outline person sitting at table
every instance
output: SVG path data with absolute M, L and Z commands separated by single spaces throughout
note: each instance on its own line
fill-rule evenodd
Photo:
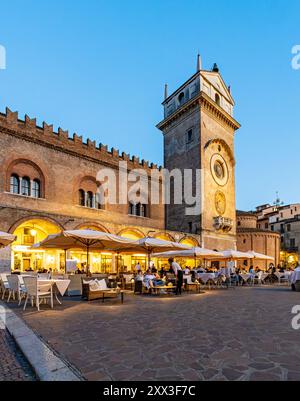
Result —
M 198 273 L 206 273 L 206 269 L 203 267 L 199 267 L 197 270 Z
M 251 265 L 249 271 L 249 273 L 253 275 L 255 272 L 254 273 L 254 269 L 253 265 Z
M 153 282 L 155 279 L 156 278 L 154 274 L 152 274 L 150 269 L 148 269 L 144 276 L 144 280 L 143 280 L 145 285 L 148 290 L 152 290 L 150 289 L 154 288 L 154 284 Z
M 184 272 L 185 275 L 189 275 L 190 274 L 190 270 L 188 266 L 186 266 Z
M 157 272 L 157 270 L 155 266 L 154 267 L 154 263 L 151 269 L 151 273 L 154 274 L 158 273 Z

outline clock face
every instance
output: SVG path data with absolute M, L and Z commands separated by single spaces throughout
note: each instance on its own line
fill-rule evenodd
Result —
M 223 157 L 219 154 L 214 154 L 211 159 L 211 173 L 216 183 L 220 186 L 224 186 L 227 184 L 229 177 L 229 173 L 228 168 L 226 162 Z
M 222 180 L 224 178 L 225 174 L 224 167 L 222 163 L 221 164 L 220 160 L 216 160 L 214 164 L 214 169 L 215 175 L 216 175 L 218 179 Z
M 218 214 L 218 215 L 222 216 L 225 214 L 226 210 L 226 198 L 224 193 L 220 191 L 217 191 L 215 195 L 215 207 Z

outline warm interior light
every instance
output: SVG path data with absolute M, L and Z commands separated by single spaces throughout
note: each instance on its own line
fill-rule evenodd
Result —
M 32 229 L 30 230 L 31 236 L 35 237 L 37 235 L 37 231 L 34 229 Z

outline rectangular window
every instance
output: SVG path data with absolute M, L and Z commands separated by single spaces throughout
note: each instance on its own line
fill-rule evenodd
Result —
M 291 224 L 288 224 L 287 227 L 287 231 L 290 232 L 291 230 Z
M 186 144 L 188 144 L 192 143 L 194 139 L 193 130 L 194 129 L 189 129 L 186 133 Z
M 290 239 L 290 246 L 291 248 L 295 248 L 296 245 L 294 237 L 293 239 Z

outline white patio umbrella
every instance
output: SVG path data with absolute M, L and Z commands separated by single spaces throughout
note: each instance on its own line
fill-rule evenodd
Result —
M 16 236 L 5 232 L 1 232 L 0 230 L 0 248 L 6 247 L 16 240 Z
M 68 231 L 62 231 L 61 233 L 48 236 L 45 240 L 37 244 L 33 245 L 33 248 L 52 249 L 61 249 L 65 251 L 65 260 L 66 258 L 66 251 L 69 250 L 85 249 L 87 253 L 87 273 L 89 273 L 89 251 L 94 250 L 101 251 L 106 250 L 118 252 L 130 246 L 134 246 L 135 240 L 130 239 L 103 232 L 92 230 L 72 230 Z
M 154 254 L 152 255 L 153 257 L 162 258 L 183 257 L 190 257 L 197 258 L 210 259 L 219 258 L 223 255 L 219 252 L 203 248 L 198 247 L 194 247 L 187 250 L 183 250 L 173 251 L 161 253 Z
M 254 251 L 248 251 L 247 253 L 251 254 L 252 256 L 253 254 L 253 259 L 259 260 L 274 261 L 275 259 L 276 258 L 267 255 L 258 253 Z
M 162 253 L 153 254 L 152 256 L 154 257 L 161 258 L 171 258 L 178 257 L 189 258 L 194 258 L 195 262 L 195 266 L 196 268 L 197 259 L 203 259 L 204 261 L 217 259 L 224 258 L 220 252 L 218 252 L 208 249 L 198 247 L 194 247 L 187 250 L 183 250 L 173 251 Z
M 148 255 L 148 267 L 150 263 L 151 254 L 156 253 L 160 251 L 168 252 L 169 251 L 188 250 L 189 248 L 188 246 L 175 242 L 167 241 L 154 238 L 150 237 L 146 237 L 135 241 L 135 243 L 124 250 L 124 253 L 130 253 L 139 252 L 144 253 Z
M 247 252 L 242 252 L 234 250 L 227 250 L 220 252 L 223 256 L 223 259 L 233 260 L 246 259 L 253 259 L 254 257 L 251 253 Z

